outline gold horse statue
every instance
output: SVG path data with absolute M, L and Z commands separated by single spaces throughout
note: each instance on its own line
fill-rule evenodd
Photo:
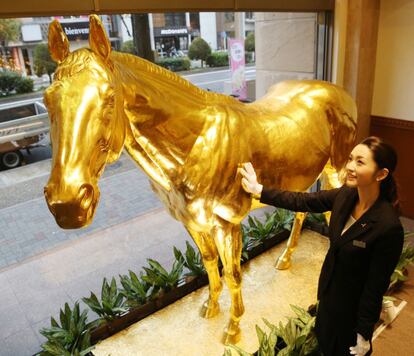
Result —
M 113 51 L 98 16 L 90 15 L 90 49 L 82 48 L 70 53 L 68 39 L 56 19 L 49 27 L 49 50 L 52 57 L 58 64 L 53 83 L 46 91 L 44 97 L 51 123 L 52 161 L 51 175 L 44 191 L 48 206 L 61 228 L 79 228 L 91 223 L 99 198 L 98 181 L 106 165 L 118 159 L 124 147 L 138 165 L 149 177 L 152 188 L 173 217 L 183 223 L 199 249 L 209 277 L 209 297 L 201 309 L 202 316 L 210 318 L 219 313 L 218 298 L 222 288 L 218 267 L 218 257 L 222 260 L 224 277 L 231 294 L 230 320 L 224 332 L 224 342 L 236 343 L 240 338 L 240 320 L 244 312 L 241 287 L 242 277 L 240 262 L 242 246 L 240 223 L 250 210 L 260 205 L 242 189 L 238 167 L 241 162 L 253 162 L 260 182 L 267 186 L 298 191 L 303 191 L 312 185 L 324 169 L 332 169 L 335 174 L 344 164 L 354 143 L 356 110 L 353 100 L 341 88 L 322 81 L 286 81 L 273 86 L 265 97 L 253 103 L 245 104 L 231 97 L 202 90 L 175 74 L 136 56 Z M 299 235 L 297 231 L 291 237 L 287 250 L 291 253 Z M 296 230 L 300 232 L 299 219 Z

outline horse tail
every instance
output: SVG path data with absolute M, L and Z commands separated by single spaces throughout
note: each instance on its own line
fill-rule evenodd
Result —
M 356 137 L 357 115 L 357 108 L 355 102 L 347 92 L 341 88 L 333 85 L 333 93 L 331 105 L 328 105 L 327 110 L 327 115 L 330 126 L 331 135 L 330 150 L 330 158 L 332 166 L 339 172 L 346 164 L 349 154 L 354 146 Z

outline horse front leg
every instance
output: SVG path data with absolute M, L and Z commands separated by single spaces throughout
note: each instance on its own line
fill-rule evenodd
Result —
M 241 318 L 244 313 L 244 308 L 241 290 L 242 276 L 240 263 L 242 248 L 242 243 L 240 226 L 239 224 L 235 225 L 227 222 L 223 222 L 222 226 L 217 226 L 214 230 L 214 238 L 223 266 L 223 270 L 224 278 L 230 292 L 231 300 L 230 319 L 228 324 L 224 331 L 223 340 L 222 340 L 224 344 L 232 343 L 233 344 L 237 343 L 240 339 L 241 334 L 239 324 Z
M 220 311 L 218 300 L 220 294 L 222 290 L 222 284 L 219 273 L 218 266 L 218 252 L 212 237 L 204 233 L 200 233 L 187 228 L 188 231 L 199 249 L 202 258 L 203 264 L 207 272 L 209 281 L 209 298 L 204 302 L 200 311 L 200 315 L 205 318 L 211 318 L 218 314 Z
M 302 226 L 307 214 L 308 213 L 298 212 L 295 215 L 295 217 L 291 232 L 285 249 L 278 259 L 276 263 L 276 269 L 282 270 L 290 268 L 291 264 L 291 257 L 295 249 L 296 249 L 301 232 Z

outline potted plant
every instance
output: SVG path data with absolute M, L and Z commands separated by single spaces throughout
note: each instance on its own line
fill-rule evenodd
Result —
M 256 217 L 248 216 L 248 225 L 242 225 L 243 247 L 244 245 L 243 256 L 245 260 L 247 255 L 250 259 L 257 256 L 264 251 L 274 246 L 288 237 L 294 218 L 294 214 L 290 211 L 278 208 L 274 210 L 271 214 L 265 212 L 265 219 L 263 223 Z
M 60 325 L 52 316 L 51 321 L 51 327 L 41 329 L 40 333 L 46 337 L 47 341 L 41 345 L 43 350 L 35 355 L 46 356 L 78 355 L 81 356 L 88 355 L 94 347 L 91 344 L 91 337 L 90 333 L 92 328 L 96 325 L 96 321 L 89 323 L 87 321 L 87 309 L 81 312 L 78 303 L 76 302 L 72 311 L 67 303 L 65 303 L 64 310 L 60 309 Z
M 175 261 L 170 272 L 163 268 L 160 263 L 152 259 L 147 259 L 150 267 L 142 267 L 147 274 L 142 275 L 142 279 L 146 282 L 154 286 L 158 293 L 157 299 L 155 300 L 157 308 L 163 308 L 183 296 L 183 288 L 178 288 L 183 278 L 183 269 L 184 265 L 182 261 Z
M 100 316 L 98 329 L 94 333 L 94 340 L 97 335 L 111 335 L 118 331 L 119 327 L 115 321 L 119 316 L 127 311 L 124 296 L 118 291 L 115 278 L 112 278 L 111 283 L 108 283 L 106 278 L 104 278 L 101 290 L 101 300 L 99 300 L 95 294 L 91 292 L 91 296 L 88 298 L 82 298 L 82 301 L 93 311 Z
M 194 249 L 188 241 L 186 241 L 186 250 L 184 256 L 181 251 L 174 247 L 174 253 L 176 260 L 181 261 L 186 269 L 189 271 L 184 274 L 185 283 L 188 285 L 189 290 L 192 291 L 208 283 L 208 278 L 200 253 Z
M 294 355 L 300 356 L 311 355 L 320 355 L 317 340 L 314 332 L 315 318 L 303 309 L 293 305 L 290 306 L 297 316 L 288 318 L 288 322 L 284 325 L 281 321 L 278 326 L 272 324 L 265 319 L 262 320 L 270 330 L 270 334 L 266 334 L 260 327 L 256 325 L 256 331 L 259 341 L 259 350 L 253 354 L 261 356 L 270 356 L 277 355 L 281 356 Z M 253 356 L 236 345 L 228 345 L 224 355 L 228 356 L 232 355 L 230 349 L 235 350 L 240 356 Z
M 322 235 L 327 236 L 328 236 L 328 226 L 325 215 L 322 213 L 308 213 L 306 216 L 304 223 L 304 227 L 306 227 Z
M 414 235 L 414 233 L 410 232 L 405 232 L 404 235 L 405 243 L 397 265 L 391 277 L 389 288 L 386 294 L 390 294 L 396 290 L 401 287 L 401 286 L 408 278 L 408 268 L 414 261 L 414 248 L 411 244 L 407 242 L 408 238 Z

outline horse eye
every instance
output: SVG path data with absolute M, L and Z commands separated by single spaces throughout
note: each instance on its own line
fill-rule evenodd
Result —
M 107 105 L 113 106 L 114 104 L 115 99 L 115 95 L 113 94 L 110 95 L 106 98 L 105 103 Z

